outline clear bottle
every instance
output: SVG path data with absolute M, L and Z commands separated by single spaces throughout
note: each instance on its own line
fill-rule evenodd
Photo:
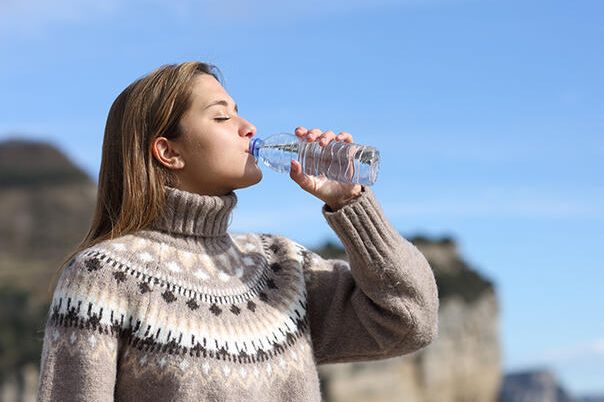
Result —
M 290 171 L 290 163 L 292 159 L 296 160 L 301 164 L 303 173 L 314 176 L 324 176 L 330 179 L 345 183 L 358 184 L 370 186 L 374 184 L 377 179 L 379 168 L 380 153 L 375 147 L 333 140 L 323 147 L 316 141 L 310 142 L 289 133 L 280 133 L 270 136 L 265 139 L 253 138 L 249 147 L 249 153 L 275 171 L 283 173 Z

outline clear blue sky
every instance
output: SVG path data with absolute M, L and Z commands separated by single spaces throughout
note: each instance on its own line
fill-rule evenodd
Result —
M 100 161 L 103 127 L 110 103 L 127 84 L 160 65 L 194 59 L 216 63 L 224 73 L 226 88 L 239 105 L 240 113 L 257 125 L 259 137 L 301 126 L 352 132 L 355 142 L 374 145 L 382 151 L 382 169 L 374 189 L 389 219 L 403 234 L 454 235 L 465 259 L 497 283 L 501 307 L 501 333 L 505 370 L 551 366 L 567 388 L 576 393 L 604 391 L 603 263 L 598 253 L 603 242 L 604 204 L 604 30 L 602 1 L 510 0 L 350 0 L 287 2 L 272 0 L 246 1 L 138 0 L 134 1 L 24 0 L 0 4 L 0 139 L 19 133 L 52 141 L 96 179 Z M 265 231 L 283 234 L 311 247 L 335 236 L 320 214 L 321 202 L 299 189 L 288 176 L 267 170 L 261 184 L 238 192 L 240 202 L 230 229 L 234 231 Z

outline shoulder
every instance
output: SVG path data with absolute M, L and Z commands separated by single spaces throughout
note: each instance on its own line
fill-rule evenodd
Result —
M 316 258 L 316 254 L 300 243 L 292 239 L 280 234 L 257 232 L 256 233 L 232 234 L 233 239 L 242 247 L 254 247 L 262 249 L 263 253 L 269 261 L 294 261 L 302 265 L 312 259 Z
M 117 322 L 121 323 L 118 328 L 127 323 L 129 318 L 135 316 L 146 309 L 147 303 L 146 298 L 142 297 L 141 281 L 136 279 L 136 272 L 128 265 L 123 263 L 116 255 L 111 253 L 112 247 L 127 239 L 115 239 L 100 243 L 79 251 L 66 265 L 61 272 L 53 293 L 49 314 L 51 322 L 65 326 L 76 326 L 83 328 L 91 325 L 104 327 L 105 333 L 114 332 Z
M 102 241 L 87 248 L 82 250 L 77 254 L 73 258 L 66 269 L 71 265 L 71 270 L 75 273 L 83 274 L 97 280 L 112 278 L 120 283 L 121 272 L 126 273 L 128 267 L 135 266 L 134 259 L 138 258 L 139 262 L 145 262 L 145 257 L 143 253 L 153 253 L 152 247 L 152 243 L 145 239 L 135 235 L 125 235 L 116 238 Z
M 84 249 L 75 254 L 63 269 L 59 279 L 55 290 L 55 294 L 67 293 L 83 295 L 92 291 L 102 291 L 113 287 L 114 282 L 118 281 L 122 275 L 119 274 L 123 269 L 117 265 L 109 255 L 109 242 L 103 242 Z

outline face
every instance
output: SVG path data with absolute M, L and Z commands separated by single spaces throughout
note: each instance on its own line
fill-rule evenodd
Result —
M 214 77 L 206 73 L 195 77 L 192 91 L 190 108 L 182 117 L 180 123 L 182 134 L 178 139 L 171 140 L 161 137 L 155 140 L 153 146 L 154 156 L 167 167 L 173 169 L 179 180 L 178 189 L 205 195 L 224 195 L 235 189 L 248 187 L 257 183 L 262 179 L 262 173 L 252 155 L 247 152 L 251 139 L 256 133 L 255 126 L 239 115 L 234 101 Z M 214 103 L 222 100 L 226 104 Z

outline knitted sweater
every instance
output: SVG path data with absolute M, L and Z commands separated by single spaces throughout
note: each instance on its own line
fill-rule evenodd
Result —
M 78 253 L 62 271 L 56 286 L 45 329 L 38 392 L 38 401 L 321 401 L 317 364 L 383 359 L 414 352 L 428 345 L 437 336 L 439 300 L 433 272 L 423 255 L 389 224 L 371 188 L 365 186 L 361 195 L 334 213 L 325 203 L 321 212 L 344 246 L 350 261 L 323 258 L 284 236 L 261 233 L 234 234 L 226 231 L 238 197 L 232 192 L 224 196 L 201 195 L 167 187 L 166 214 L 147 229 L 102 242 Z

